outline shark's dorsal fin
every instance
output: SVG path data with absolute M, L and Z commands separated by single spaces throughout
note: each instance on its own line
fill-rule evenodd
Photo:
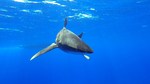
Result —
M 82 38 L 83 34 L 83 32 L 77 36 L 80 38 Z
M 64 27 L 66 27 L 68 20 L 69 19 L 65 18 L 64 23 Z

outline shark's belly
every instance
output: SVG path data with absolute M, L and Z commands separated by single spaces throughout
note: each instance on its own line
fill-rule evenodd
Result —
M 86 52 L 79 49 L 75 48 L 65 45 L 60 44 L 58 45 L 60 49 L 66 52 L 73 53 L 86 53 Z

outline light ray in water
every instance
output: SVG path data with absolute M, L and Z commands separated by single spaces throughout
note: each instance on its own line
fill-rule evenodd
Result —
M 13 16 L 4 14 L 0 14 L 0 16 L 11 18 L 15 16 Z
M 20 32 L 24 32 L 18 29 L 8 28 L 7 28 L 0 28 L 0 31 L 11 31 Z

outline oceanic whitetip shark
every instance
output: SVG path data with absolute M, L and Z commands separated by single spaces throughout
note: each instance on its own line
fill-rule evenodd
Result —
M 77 35 L 71 31 L 66 28 L 67 22 L 67 18 L 65 18 L 64 25 L 64 26 L 57 35 L 56 38 L 55 43 L 53 43 L 47 47 L 40 51 L 35 54 L 30 60 L 32 60 L 37 57 L 47 52 L 56 48 L 59 48 L 64 51 L 71 52 L 81 53 L 86 59 L 90 59 L 90 57 L 84 54 L 87 53 L 93 53 L 93 51 L 86 43 L 82 41 L 81 36 L 82 38 L 83 33 L 82 33 L 79 35 Z

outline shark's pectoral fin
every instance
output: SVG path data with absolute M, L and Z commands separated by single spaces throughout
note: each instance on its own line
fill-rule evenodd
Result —
M 88 61 L 90 58 L 90 57 L 84 54 L 84 56 Z
M 53 49 L 58 47 L 57 44 L 53 43 L 52 44 L 40 51 L 33 56 L 30 60 L 30 61 L 39 56 Z

